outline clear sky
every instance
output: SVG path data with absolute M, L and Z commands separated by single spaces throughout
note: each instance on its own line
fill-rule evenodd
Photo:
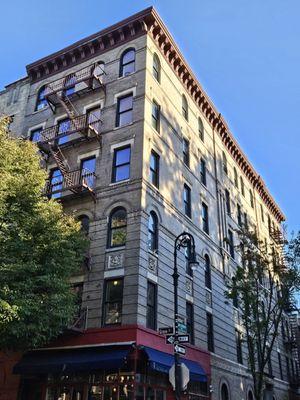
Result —
M 288 219 L 289 230 L 300 230 L 299 204 L 300 200 L 300 145 L 298 116 L 300 108 L 300 0 L 151 0 L 56 0 L 46 1 L 28 0 L 3 1 L 1 5 L 0 44 L 0 89 L 9 83 L 25 75 L 25 65 L 62 48 L 88 35 L 98 31 L 151 5 L 157 9 L 195 73 L 218 109 L 223 115 L 244 151 L 264 180 Z

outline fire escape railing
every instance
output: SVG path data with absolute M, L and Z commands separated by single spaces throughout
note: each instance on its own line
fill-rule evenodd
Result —
M 86 136 L 90 130 L 97 135 L 101 134 L 100 133 L 100 126 L 102 122 L 100 119 L 96 118 L 91 115 L 84 114 L 73 118 L 69 120 L 69 123 L 66 128 L 62 129 L 59 124 L 54 125 L 45 129 L 41 131 L 41 136 L 38 144 L 43 150 L 47 150 L 46 143 L 57 141 L 59 145 L 59 139 L 63 138 L 76 133 L 80 133 Z
M 86 169 L 76 169 L 78 170 L 69 171 L 63 175 L 54 178 L 50 178 L 46 180 L 45 188 L 44 191 L 47 196 L 52 197 L 58 198 L 62 196 L 64 192 L 69 191 L 76 193 L 80 193 L 86 191 L 93 192 L 94 187 L 95 185 L 96 177 L 95 173 L 90 171 Z
M 98 64 L 94 64 L 80 70 L 73 72 L 68 75 L 47 84 L 45 88 L 45 98 L 48 102 L 55 106 L 59 104 L 64 97 L 69 97 L 83 90 L 92 89 L 99 87 L 104 88 L 103 80 L 103 76 L 104 72 Z M 67 92 L 72 88 L 75 90 L 70 93 Z

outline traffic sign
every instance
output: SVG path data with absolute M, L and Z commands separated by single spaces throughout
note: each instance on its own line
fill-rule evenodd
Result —
M 189 334 L 185 334 L 187 335 L 178 335 L 178 342 L 181 343 L 188 343 L 190 339 Z
M 177 338 L 177 343 L 185 343 L 189 342 L 189 338 L 190 339 L 188 334 L 184 335 L 178 335 Z M 175 335 L 173 334 L 171 335 L 167 335 L 165 340 L 166 344 L 174 344 L 176 342 Z
M 185 347 L 182 346 L 178 344 L 174 344 L 174 353 L 184 355 L 186 354 L 186 350 Z
M 174 330 L 174 328 L 172 327 L 162 327 L 160 328 L 159 329 L 159 334 L 164 335 L 169 334 L 173 334 Z
M 181 390 L 186 390 L 188 384 L 190 379 L 190 372 L 189 370 L 184 363 L 181 363 L 180 367 L 181 379 Z M 174 390 L 175 390 L 175 364 L 173 364 L 169 371 L 169 380 L 172 385 Z

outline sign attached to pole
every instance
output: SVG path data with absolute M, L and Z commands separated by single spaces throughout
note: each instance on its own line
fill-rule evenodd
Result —
M 162 335 L 173 334 L 174 330 L 174 328 L 172 327 L 163 327 L 159 328 L 159 334 Z
M 175 344 L 174 347 L 174 353 L 182 355 L 185 355 L 186 354 L 186 350 L 185 347 L 182 346 L 178 344 Z
M 189 341 L 189 336 L 188 334 L 186 335 L 178 335 L 177 338 L 177 343 L 188 343 Z M 176 342 L 175 335 L 171 334 L 173 335 L 166 335 L 166 341 L 165 339 L 166 344 L 174 344 Z
M 181 389 L 182 391 L 186 390 L 188 384 L 190 380 L 190 372 L 188 368 L 187 368 L 185 364 L 181 363 L 180 367 L 181 379 Z M 169 371 L 169 380 L 174 390 L 175 390 L 175 364 L 173 364 Z

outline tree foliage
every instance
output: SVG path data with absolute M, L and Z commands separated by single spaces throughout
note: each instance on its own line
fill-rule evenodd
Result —
M 41 346 L 58 336 L 74 317 L 76 300 L 70 285 L 70 278 L 81 266 L 87 243 L 80 230 L 80 224 L 71 216 L 64 214 L 61 205 L 53 200 L 49 200 L 42 195 L 46 174 L 40 166 L 40 158 L 35 145 L 27 140 L 10 138 L 7 129 L 7 119 L 3 118 L 0 121 L 0 349 L 24 350 Z
M 239 255 L 240 262 L 230 283 L 228 281 L 226 294 L 228 298 L 234 299 L 238 306 L 244 331 L 243 335 L 248 351 L 248 364 L 253 378 L 255 399 L 262 400 L 268 378 L 272 378 L 269 374 L 268 366 L 273 348 L 280 331 L 283 314 L 292 310 L 295 303 L 294 295 L 300 287 L 299 261 L 300 257 L 300 236 L 296 237 L 288 243 L 284 241 L 279 229 L 273 231 L 272 245 L 267 246 L 266 242 L 259 241 L 257 235 L 243 228 L 238 232 L 239 242 L 237 248 Z

